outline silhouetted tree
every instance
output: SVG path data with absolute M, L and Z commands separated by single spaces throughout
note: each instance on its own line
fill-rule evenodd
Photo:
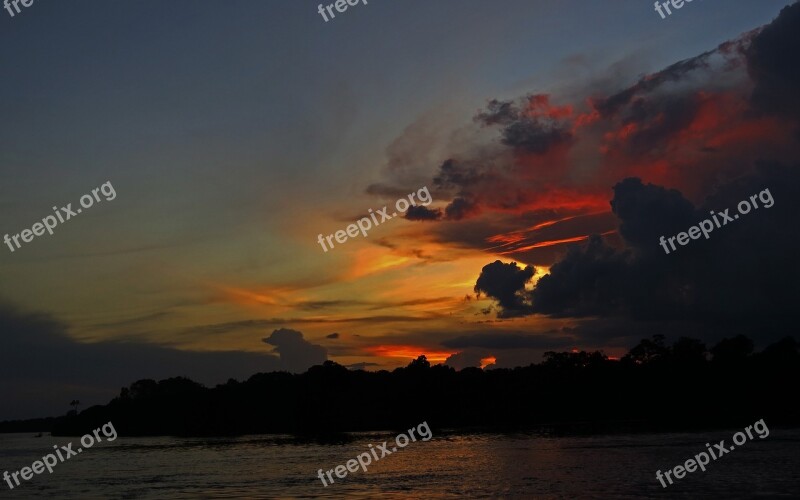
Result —
M 685 337 L 682 337 L 673 344 L 671 354 L 674 361 L 680 364 L 701 364 L 707 361 L 706 355 L 707 351 L 705 344 L 698 340 Z
M 573 352 L 562 352 L 548 351 L 544 353 L 544 359 L 543 366 L 551 367 L 557 369 L 572 368 L 576 368 L 601 365 L 609 358 L 600 351 L 595 351 L 590 353 L 585 351 Z
M 425 355 L 421 355 L 414 360 L 408 365 L 407 369 L 411 371 L 426 370 L 430 369 L 431 366 Z
M 796 363 L 798 360 L 798 343 L 793 337 L 785 337 L 779 341 L 766 347 L 759 356 L 763 359 L 774 362 L 783 364 L 786 363 Z
M 652 336 L 652 340 L 646 339 L 642 339 L 638 345 L 631 349 L 629 353 L 623 358 L 637 364 L 647 364 L 658 360 L 662 360 L 670 354 L 670 349 L 664 345 L 665 335 L 658 334 Z
M 660 429 L 733 424 L 765 418 L 772 425 L 797 425 L 800 421 L 790 382 L 800 379 L 800 357 L 796 340 L 788 337 L 765 348 L 761 353 L 750 355 L 752 343 L 745 336 L 724 341 L 714 347 L 715 362 L 706 362 L 706 345 L 695 339 L 681 338 L 668 348 L 662 335 L 640 341 L 620 362 L 608 359 L 602 352 L 547 352 L 542 363 L 517 368 L 484 370 L 473 367 L 459 371 L 443 365 L 432 366 L 425 356 L 419 356 L 403 368 L 379 372 L 352 371 L 330 360 L 299 375 L 285 372 L 259 373 L 242 382 L 233 380 L 209 389 L 182 376 L 160 381 L 138 380 L 107 405 L 88 408 L 78 415 L 37 421 L 40 430 L 50 430 L 56 435 L 81 435 L 111 421 L 122 435 L 168 435 L 187 436 L 280 433 L 329 438 L 341 432 L 395 429 L 399 432 L 425 420 L 433 427 L 501 429 L 528 428 L 544 425 L 579 425 L 597 429 L 614 422 L 652 426 Z M 5 424 L 0 429 L 29 429 L 33 424 Z M 721 360 L 744 360 L 729 366 Z
M 132 384 L 130 388 L 130 397 L 135 400 L 146 399 L 152 396 L 156 392 L 157 384 L 153 379 L 142 379 Z
M 719 363 L 733 364 L 742 362 L 753 353 L 754 348 L 754 344 L 752 340 L 745 336 L 740 334 L 732 338 L 725 338 L 715 345 L 710 351 L 713 357 L 713 361 Z

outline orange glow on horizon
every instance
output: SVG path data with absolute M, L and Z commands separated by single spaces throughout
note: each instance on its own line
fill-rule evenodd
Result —
M 364 349 L 377 356 L 400 358 L 415 359 L 424 354 L 428 361 L 434 363 L 439 363 L 443 362 L 455 352 L 448 351 L 434 351 L 423 347 L 407 345 L 382 345 L 367 347 Z
M 496 364 L 496 359 L 493 355 L 488 357 L 484 358 L 481 359 L 481 364 L 479 368 L 484 369 L 488 366 L 494 364 Z

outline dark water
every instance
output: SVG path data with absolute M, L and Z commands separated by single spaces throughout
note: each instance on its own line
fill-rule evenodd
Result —
M 800 498 L 800 430 L 772 429 L 768 438 L 752 440 L 708 465 L 706 472 L 695 471 L 664 490 L 655 478 L 655 471 L 672 468 L 704 450 L 706 442 L 730 441 L 732 432 L 618 435 L 591 437 L 548 437 L 492 434 L 435 436 L 428 442 L 418 441 L 370 465 L 366 473 L 360 470 L 324 488 L 316 473 L 319 468 L 329 470 L 368 450 L 368 445 L 394 439 L 394 434 L 354 434 L 349 442 L 334 444 L 299 442 L 287 436 L 252 436 L 214 439 L 168 438 L 118 438 L 115 442 L 99 444 L 56 466 L 52 474 L 37 475 L 11 491 L 3 480 L 0 498 L 149 498 L 515 498 Z M 0 471 L 17 471 L 52 450 L 53 444 L 79 446 L 77 438 L 35 438 L 27 434 L 0 434 Z

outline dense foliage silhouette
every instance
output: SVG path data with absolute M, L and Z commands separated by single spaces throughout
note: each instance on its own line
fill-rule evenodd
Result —
M 80 435 L 111 420 L 121 435 L 160 435 L 199 436 L 274 433 L 321 436 L 350 431 L 402 429 L 423 421 L 441 429 L 557 429 L 565 424 L 595 431 L 622 425 L 628 430 L 644 426 L 649 430 L 711 427 L 747 423 L 763 418 L 772 425 L 800 423 L 800 411 L 795 401 L 794 387 L 800 378 L 800 358 L 797 341 L 788 337 L 753 355 L 753 341 L 743 336 L 723 340 L 709 350 L 699 340 L 682 338 L 669 347 L 661 335 L 643 340 L 620 360 L 610 360 L 601 352 L 547 352 L 542 363 L 514 369 L 490 369 L 468 368 L 458 371 L 443 365 L 432 366 L 423 355 L 404 368 L 377 372 L 351 371 L 331 360 L 297 375 L 281 372 L 255 374 L 243 383 L 233 380 L 210 389 L 183 377 L 159 381 L 138 380 L 107 405 L 90 407 L 79 414 L 43 420 L 0 423 L 0 431 L 49 430 L 56 435 Z

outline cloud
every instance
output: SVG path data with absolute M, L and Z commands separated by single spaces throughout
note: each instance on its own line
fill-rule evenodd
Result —
M 496 300 L 501 308 L 500 317 L 511 317 L 515 315 L 525 314 L 530 308 L 524 286 L 534 277 L 535 269 L 528 265 L 523 269 L 519 268 L 515 262 L 505 264 L 498 260 L 483 267 L 474 287 L 475 293 L 483 293 Z
M 405 218 L 409 220 L 415 220 L 422 221 L 426 220 L 431 221 L 442 219 L 442 211 L 439 209 L 429 209 L 424 206 L 410 206 L 405 215 Z
M 555 107 L 550 105 L 550 96 L 545 94 L 526 95 L 519 104 L 508 101 L 490 100 L 486 112 L 482 112 L 475 116 L 474 120 L 486 126 L 499 125 L 504 125 L 501 134 L 503 144 L 529 153 L 543 154 L 556 146 L 569 143 L 573 137 L 568 125 L 559 119 L 573 114 L 571 106 L 561 107 Z
M 791 326 L 792 297 L 797 296 L 798 275 L 796 221 L 800 157 L 798 87 L 800 73 L 791 60 L 800 40 L 800 3 L 785 8 L 774 22 L 655 72 L 624 71 L 638 76 L 623 83 L 616 75 L 619 63 L 598 77 L 547 93 L 537 88 L 516 99 L 491 99 L 459 133 L 466 139 L 439 152 L 427 142 L 424 147 L 437 201 L 447 204 L 438 222 L 418 229 L 439 246 L 484 251 L 492 255 L 506 255 L 517 263 L 492 262 L 481 271 L 474 289 L 494 300 L 499 318 L 517 321 L 561 320 L 580 323 L 571 334 L 572 339 L 624 343 L 643 332 L 676 329 L 693 332 L 721 332 L 738 330 L 768 338 Z M 775 207 L 756 211 L 667 256 L 657 242 L 660 236 L 673 236 L 711 216 L 709 212 L 731 207 L 768 187 L 776 198 Z M 534 278 L 531 264 L 550 269 L 529 291 Z M 407 140 L 404 151 L 413 151 L 413 140 Z M 474 361 L 476 352 L 457 357 Z M 499 354 L 498 365 L 512 362 Z
M 549 273 L 540 279 L 531 294 L 533 305 L 527 311 L 566 317 L 577 317 L 618 312 L 625 305 L 621 300 L 627 293 L 630 271 L 628 266 L 629 254 L 615 249 L 606 244 L 600 236 L 592 235 L 585 245 L 572 246 L 564 258 L 552 266 Z
M 441 221 L 425 228 L 439 243 L 482 250 L 492 246 L 488 239 L 520 228 L 535 216 L 542 222 L 608 212 L 609 189 L 624 178 L 638 178 L 642 183 L 680 191 L 687 202 L 698 205 L 724 181 L 753 173 L 759 160 L 792 164 L 800 158 L 798 89 L 800 78 L 791 58 L 798 48 L 799 4 L 785 8 L 774 22 L 699 54 L 637 78 L 623 86 L 616 75 L 621 63 L 608 68 L 608 76 L 574 83 L 560 94 L 533 91 L 515 99 L 491 99 L 474 116 L 472 123 L 458 130 L 464 140 L 454 144 L 437 163 L 435 146 L 420 136 L 404 135 L 404 151 L 413 151 L 413 141 L 419 139 L 425 152 L 438 201 L 448 203 L 441 214 L 424 212 L 410 219 Z M 563 252 L 565 245 L 593 234 L 607 234 L 615 229 L 608 219 L 596 218 L 590 228 L 550 238 L 538 238 L 538 234 L 507 249 L 511 257 L 522 262 L 551 266 Z M 415 168 L 415 180 L 423 170 Z M 635 224 L 634 217 L 628 217 L 628 224 Z
M 327 360 L 327 352 L 325 348 L 321 346 L 312 344 L 304 339 L 302 333 L 298 331 L 289 329 L 282 328 L 274 331 L 269 337 L 263 339 L 263 342 L 275 346 L 274 352 L 279 354 L 282 369 L 294 373 L 299 373 L 304 372 L 312 366 L 320 365 Z
M 338 333 L 332 333 L 328 335 L 327 334 L 326 338 L 331 339 L 336 339 L 340 338 L 340 334 Z
M 697 215 L 693 206 L 679 191 L 650 184 L 643 184 L 639 178 L 627 178 L 614 185 L 614 197 L 611 202 L 612 210 L 620 221 L 619 232 L 629 246 L 641 252 L 657 252 L 661 250 L 651 244 L 664 234 L 677 234 L 696 222 Z
M 142 378 L 162 379 L 177 376 L 189 377 L 207 385 L 225 382 L 229 378 L 246 379 L 255 373 L 280 370 L 278 357 L 263 353 L 231 352 L 193 352 L 134 342 L 109 342 L 81 343 L 69 337 L 67 325 L 47 314 L 24 312 L 6 302 L 0 302 L 0 336 L 3 340 L 3 347 L 0 351 L 0 399 L 4 402 L 0 410 L 0 419 L 28 418 L 64 414 L 68 409 L 68 400 L 75 399 L 81 400 L 84 406 L 105 403 L 118 394 L 120 388 Z
M 698 70 L 711 70 L 710 58 L 718 53 L 718 48 L 687 59 L 677 62 L 658 72 L 644 76 L 635 84 L 608 97 L 594 99 L 593 105 L 600 113 L 602 117 L 607 118 L 619 114 L 623 109 L 634 101 L 636 97 L 645 94 L 649 94 L 670 83 L 682 82 L 691 72 Z
M 800 73 L 795 56 L 800 49 L 800 4 L 795 3 L 782 9 L 777 19 L 754 36 L 753 40 L 746 52 L 747 69 L 755 84 L 752 94 L 752 102 L 757 108 L 766 112 L 785 115 L 796 121 L 800 116 L 800 96 L 797 91 L 800 86 Z
M 482 111 L 475 115 L 474 120 L 479 122 L 487 126 L 496 125 L 510 125 L 519 118 L 519 111 L 513 101 L 500 101 L 496 99 L 492 99 L 487 104 L 486 111 Z
M 476 184 L 486 179 L 486 173 L 480 172 L 478 168 L 453 159 L 447 159 L 440 165 L 438 174 L 433 177 L 434 185 L 441 189 L 451 189 L 455 188 L 462 189 Z
M 595 236 L 585 245 L 575 247 L 540 280 L 532 294 L 532 311 L 557 316 L 619 315 L 637 320 L 694 322 L 775 339 L 794 325 L 790 313 L 800 279 L 800 241 L 797 237 L 795 215 L 800 209 L 800 163 L 791 167 L 764 164 L 754 173 L 721 186 L 697 209 L 675 192 L 629 179 L 617 184 L 612 204 L 620 220 L 625 248 L 613 248 Z M 712 214 L 730 208 L 730 215 L 738 214 L 737 204 L 754 196 L 762 206 L 711 232 L 708 240 L 702 237 L 667 255 L 659 244 L 659 235 L 672 236 L 706 219 L 713 220 Z M 770 209 L 760 197 L 775 199 Z
M 467 144 L 460 152 L 450 151 L 432 172 L 438 200 L 448 201 L 442 223 L 427 226 L 438 243 L 508 255 L 522 264 L 494 262 L 483 268 L 474 289 L 494 299 L 501 319 L 537 314 L 558 318 L 616 318 L 640 327 L 648 322 L 699 324 L 710 328 L 757 329 L 766 337 L 789 325 L 790 297 L 796 295 L 798 243 L 791 214 L 796 212 L 800 142 L 792 132 L 800 119 L 797 91 L 800 72 L 790 60 L 800 45 L 800 3 L 783 9 L 775 21 L 704 52 L 638 78 L 626 86 L 605 86 L 601 95 L 591 82 L 582 89 L 576 84 L 570 96 L 532 92 L 514 100 L 493 99 L 474 116 L 473 126 L 491 140 Z M 715 231 L 709 240 L 695 241 L 666 256 L 658 243 L 660 236 L 673 236 L 710 217 L 710 211 L 729 208 L 769 187 L 777 202 Z M 551 267 L 532 292 L 526 286 L 533 278 L 532 262 Z
M 522 149 L 527 152 L 539 154 L 544 154 L 552 148 L 556 146 L 569 143 L 572 138 L 572 134 L 564 127 L 551 122 L 544 122 L 540 119 L 536 118 L 525 118 L 513 123 L 504 129 L 502 134 L 503 138 L 502 141 L 504 145 Z
M 454 199 L 445 209 L 445 217 L 449 220 L 461 220 L 477 214 L 479 211 L 477 200 L 462 196 Z
M 472 349 L 456 353 L 449 356 L 444 363 L 444 364 L 457 370 L 461 370 L 468 367 L 479 367 L 481 364 L 481 360 L 486 357 L 487 353 L 483 350 L 476 350 Z

